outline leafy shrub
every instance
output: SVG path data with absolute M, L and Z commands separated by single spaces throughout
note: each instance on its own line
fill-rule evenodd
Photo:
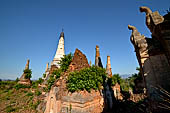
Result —
M 48 84 L 48 87 L 47 85 L 48 90 L 50 90 L 52 85 L 54 84 L 55 80 L 54 75 L 51 75 L 48 81 L 47 80 Z
M 41 84 L 44 80 L 42 78 L 38 78 L 40 79 L 36 82 L 39 84 Z
M 21 84 L 17 84 L 13 87 L 17 90 L 19 90 L 21 88 L 30 88 L 30 86 L 25 85 Z
M 0 81 L 0 89 L 5 89 L 9 90 L 13 88 L 13 86 L 17 85 L 16 84 L 16 82 L 14 81 Z
M 106 76 L 105 69 L 99 67 L 93 66 L 92 67 L 83 69 L 78 72 L 74 72 L 70 73 L 67 81 L 67 87 L 70 92 L 74 92 L 80 90 L 85 90 L 90 91 L 92 89 L 96 89 L 94 90 L 100 89 L 100 88 L 103 84 L 103 83 L 106 78 Z
M 26 96 L 33 96 L 33 93 L 32 92 L 28 92 Z
M 9 112 L 13 112 L 17 109 L 14 108 L 10 105 L 6 107 L 6 111 L 7 113 Z
M 108 78 L 108 81 L 109 85 L 114 86 L 116 83 L 121 84 L 122 80 L 119 74 L 115 74 L 110 78 Z
M 68 55 L 64 55 L 63 59 L 62 57 L 60 62 L 59 65 L 60 63 L 60 67 L 63 73 L 64 72 L 68 69 L 68 68 L 72 60 L 73 55 L 70 53 Z
M 25 75 L 26 73 L 25 78 L 25 79 L 29 79 L 33 76 L 31 76 L 32 72 L 30 69 L 26 69 L 22 72 L 24 72 Z
M 56 70 L 54 70 L 52 74 L 54 75 L 56 79 L 58 79 L 63 71 L 60 69 Z
M 132 89 L 129 84 L 129 80 L 127 79 L 122 79 L 122 81 L 120 85 L 121 86 L 121 90 L 124 92 L 129 92 L 130 87 Z
M 35 93 L 36 96 L 38 96 L 42 94 L 38 89 Z
M 36 81 L 33 81 L 32 84 L 32 88 L 36 89 L 37 87 L 38 89 L 38 84 L 40 84 Z
M 15 81 L 18 82 L 19 80 L 18 76 Z
M 59 64 L 60 64 L 60 69 L 53 71 L 52 75 L 50 75 L 50 77 L 48 81 L 47 80 L 48 85 L 47 83 L 48 87 L 47 85 L 48 90 L 50 90 L 52 85 L 54 84 L 55 80 L 59 78 L 60 77 L 62 72 L 65 72 L 68 68 L 72 60 L 72 56 L 73 57 L 71 53 L 67 55 L 64 55 L 64 56 L 61 60 Z
M 45 72 L 43 75 L 43 78 L 47 77 L 46 76 Z

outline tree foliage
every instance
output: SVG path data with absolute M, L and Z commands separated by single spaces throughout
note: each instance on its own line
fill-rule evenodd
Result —
M 60 68 L 58 70 L 54 70 L 52 73 L 52 75 L 50 75 L 50 77 L 47 82 L 49 84 L 47 84 L 48 86 L 48 90 L 50 90 L 52 85 L 54 84 L 55 80 L 56 80 L 60 77 L 62 72 L 65 72 L 68 68 L 72 60 L 72 56 L 73 57 L 71 53 L 67 55 L 64 55 L 64 56 L 61 60 L 59 64 L 60 64 Z
M 68 55 L 64 55 L 63 59 L 62 57 L 60 62 L 59 65 L 60 63 L 60 67 L 63 73 L 64 72 L 68 69 L 68 68 L 72 60 L 73 56 L 70 52 Z
M 31 76 L 32 72 L 31 69 L 26 69 L 23 71 L 25 75 L 25 79 L 29 79 L 33 76 Z
M 92 67 L 83 69 L 78 72 L 77 71 L 70 73 L 68 78 L 67 81 L 67 87 L 70 92 L 74 92 L 80 90 L 85 90 L 90 91 L 92 89 L 96 89 L 94 90 L 100 89 L 100 88 L 103 84 L 103 83 L 106 78 L 106 76 L 105 69 L 99 67 L 93 66 Z
M 108 78 L 108 81 L 109 85 L 114 86 L 116 83 L 121 84 L 122 80 L 120 75 L 118 74 L 114 74 L 112 77 Z

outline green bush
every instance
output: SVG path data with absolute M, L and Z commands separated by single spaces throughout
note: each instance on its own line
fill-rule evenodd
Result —
M 122 80 L 119 74 L 115 74 L 110 78 L 108 78 L 108 81 L 109 85 L 114 86 L 116 83 L 121 84 Z
M 6 107 L 6 112 L 8 113 L 9 112 L 13 112 L 17 110 L 10 105 Z
M 26 69 L 22 72 L 24 72 L 25 75 L 26 73 L 25 78 L 25 79 L 29 79 L 33 76 L 31 76 L 32 72 L 31 69 Z
M 57 79 L 61 76 L 62 70 L 60 69 L 56 70 L 54 70 L 52 74 L 53 76 L 54 74 L 56 79 Z
M 68 69 L 68 68 L 72 60 L 73 56 L 70 52 L 68 55 L 64 55 L 63 59 L 62 57 L 60 62 L 59 65 L 60 63 L 60 67 L 63 73 L 64 72 Z
M 73 57 L 71 53 L 67 55 L 64 55 L 64 56 L 61 60 L 59 64 L 60 64 L 60 69 L 53 71 L 52 75 L 50 75 L 50 77 L 48 81 L 47 80 L 48 85 L 47 83 L 48 87 L 47 85 L 48 90 L 50 90 L 52 85 L 54 84 L 55 80 L 56 80 L 60 77 L 62 72 L 65 72 L 68 68 L 72 60 L 72 56 Z
M 47 77 L 46 76 L 45 72 L 43 75 L 43 78 Z
M 35 93 L 36 96 L 38 96 L 42 94 L 38 89 Z
M 74 72 L 70 73 L 67 81 L 67 87 L 70 92 L 74 92 L 80 90 L 87 90 L 88 92 L 92 89 L 96 89 L 94 90 L 100 89 L 100 88 L 103 84 L 106 78 L 106 76 L 105 69 L 99 67 L 93 66 L 92 67 L 83 69 L 78 72 Z
M 15 81 L 17 83 L 19 80 L 18 76 Z
M 38 84 L 40 84 L 36 81 L 33 81 L 32 84 L 32 88 L 36 89 L 37 87 L 38 89 Z
M 121 86 L 121 90 L 125 92 L 129 92 L 130 87 L 131 88 L 129 84 L 129 80 L 127 79 L 122 79 L 122 81 L 120 85 Z
M 47 87 L 49 91 L 50 90 L 52 85 L 54 84 L 55 80 L 54 75 L 51 75 L 48 81 L 47 80 L 48 85 Z
M 26 96 L 33 96 L 33 93 L 32 92 L 28 92 Z
M 30 86 L 25 85 L 21 84 L 17 84 L 13 87 L 17 90 L 19 90 L 21 88 L 30 88 Z
M 41 84 L 44 80 L 42 78 L 38 78 L 40 79 L 36 81 L 38 82 L 36 83 Z

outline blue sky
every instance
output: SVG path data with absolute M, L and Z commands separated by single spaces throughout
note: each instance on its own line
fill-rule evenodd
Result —
M 94 65 L 95 58 L 95 46 L 99 44 L 101 57 L 104 66 L 106 66 L 106 59 L 109 54 L 111 58 L 111 64 L 113 73 L 126 74 L 131 74 L 136 72 L 136 68 L 138 65 L 133 46 L 130 42 L 131 31 L 127 30 L 128 23 L 137 27 L 138 31 L 145 35 L 145 36 L 150 37 L 150 33 L 145 24 L 145 13 L 140 13 L 139 8 L 141 6 L 146 6 L 150 7 L 154 11 L 159 11 L 159 13 L 163 15 L 166 14 L 166 10 L 170 7 L 170 0 L 0 0 L 0 79 L 16 79 L 16 77 L 20 77 L 25 67 L 26 61 L 29 57 L 30 61 L 30 67 L 34 73 L 32 75 L 34 80 L 41 77 L 45 70 L 46 63 L 51 62 L 54 56 L 56 49 L 60 33 L 63 27 L 64 28 L 65 38 L 65 48 L 66 54 L 72 52 L 73 54 L 76 48 L 80 49 L 87 57 L 90 62 L 90 59 Z

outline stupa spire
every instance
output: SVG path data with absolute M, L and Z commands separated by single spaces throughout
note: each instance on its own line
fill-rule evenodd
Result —
M 103 68 L 103 67 L 100 56 L 99 47 L 100 46 L 96 45 L 96 51 L 95 62 L 95 66 L 98 66 Z
M 112 75 L 112 73 L 110 60 L 110 56 L 107 56 L 107 63 L 106 68 L 106 72 L 110 78 Z
M 61 59 L 65 54 L 64 47 L 64 33 L 62 28 L 62 33 L 61 31 L 60 36 L 58 44 L 57 50 L 55 54 L 54 58 L 52 62 L 52 65 L 56 65 L 59 69 L 59 66 L 60 68 L 59 63 Z

